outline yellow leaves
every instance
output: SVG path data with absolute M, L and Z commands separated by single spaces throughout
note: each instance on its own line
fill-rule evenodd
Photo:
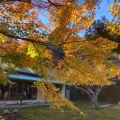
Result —
M 88 14 L 89 14 L 90 11 L 94 12 L 93 11 L 93 9 L 88 10 L 88 8 L 86 4 L 84 4 L 81 6 L 73 9 L 71 15 L 71 19 L 70 17 L 71 22 L 76 22 L 76 23 L 81 21 L 86 19 L 84 17 Z M 89 18 L 88 15 L 87 17 Z M 84 24 L 84 21 L 83 22 Z M 90 21 L 89 20 L 89 22 L 90 22 Z
M 65 82 L 71 84 L 78 84 L 76 85 L 84 84 L 89 85 L 93 84 L 100 85 L 112 84 L 108 79 L 109 77 L 113 77 L 120 74 L 119 68 L 115 66 L 112 62 L 108 61 L 108 59 L 111 55 L 111 50 L 117 47 L 117 44 L 106 39 L 100 38 L 91 42 L 92 41 L 85 41 L 78 36 L 79 32 L 84 29 L 89 27 L 93 22 L 93 17 L 95 1 L 91 2 L 85 1 L 79 4 L 74 0 L 74 2 L 69 2 L 66 0 L 61 1 L 57 1 L 63 3 L 65 2 L 64 6 L 54 7 L 56 6 L 49 5 L 43 2 L 46 7 L 47 7 L 49 20 L 51 25 L 46 27 L 39 19 L 38 13 L 38 9 L 35 9 L 31 3 L 25 3 L 19 2 L 9 7 L 14 9 L 11 11 L 7 11 L 12 16 L 9 16 L 9 21 L 12 21 L 16 27 L 15 30 L 18 28 L 18 32 L 16 30 L 13 35 L 24 38 L 29 38 L 33 40 L 33 43 L 28 43 L 26 44 L 13 41 L 13 42 L 9 44 L 5 44 L 1 47 L 8 51 L 4 53 L 10 57 L 8 57 L 10 62 L 17 66 L 24 67 L 28 66 L 36 70 L 46 78 L 46 81 L 52 79 L 49 72 L 53 74 L 54 79 L 59 82 Z M 79 111 L 71 102 L 62 97 L 61 91 L 52 84 L 51 83 L 39 82 L 37 86 L 43 94 L 43 98 L 49 101 L 54 101 L 53 108 L 61 109 L 61 107 L 66 105 L 73 109 Z M 41 42 L 46 44 L 46 40 L 53 45 L 62 45 L 65 54 L 64 58 L 59 60 L 58 66 L 53 69 L 53 59 L 50 51 L 44 46 L 39 44 Z M 108 28 L 115 34 L 120 35 L 120 26 L 119 22 L 115 22 L 114 24 L 108 23 Z M 118 4 L 114 3 L 110 8 L 110 10 L 115 18 L 117 16 L 119 21 L 119 11 L 120 2 L 116 3 Z M 48 38 L 40 35 L 40 31 L 49 30 L 50 28 L 51 32 L 48 32 Z M 4 43 L 8 41 L 4 36 L 0 34 L 0 38 L 2 43 Z M 13 30 L 13 28 L 8 26 L 10 27 L 5 29 Z M 3 59 L 3 61 L 8 62 L 7 59 Z M 33 44 L 35 40 L 38 44 Z M 8 15 L 5 9 L 5 15 Z M 20 29 L 20 34 L 18 33 Z M 52 2 L 56 2 L 55 0 Z M 19 41 L 18 39 L 15 41 Z
M 109 74 L 110 78 L 112 78 L 116 76 L 120 76 L 120 67 L 114 64 L 110 61 L 109 61 L 107 65 L 107 69 L 106 70 L 107 74 Z
M 115 2 L 117 3 L 113 3 L 109 8 L 109 11 L 112 12 L 113 17 L 118 17 L 118 20 L 120 20 L 120 2 Z
M 70 6 L 64 6 L 60 7 L 57 11 L 58 19 L 59 19 L 58 23 L 59 22 L 58 24 L 62 25 L 63 24 L 68 25 L 70 21 L 70 19 L 71 13 L 73 9 L 73 5 L 68 5 Z
M 110 34 L 113 35 L 120 35 L 120 26 L 119 22 L 114 23 L 108 22 L 107 23 L 107 28 L 110 29 Z
M 27 55 L 30 55 L 31 58 L 39 57 L 45 59 L 46 58 L 50 58 L 51 57 L 50 53 L 51 52 L 47 50 L 45 46 L 41 45 L 38 45 L 33 43 L 29 43 L 28 46 Z
M 81 110 L 76 107 L 75 107 L 73 103 L 67 99 L 63 97 L 61 97 L 57 102 L 53 102 L 50 106 L 52 109 L 56 109 L 56 108 L 61 110 L 61 112 L 64 112 L 63 108 L 61 107 L 66 106 L 67 106 L 67 107 L 72 109 L 78 112 L 82 115 L 85 116 L 85 113 L 81 111 Z
M 60 26 L 58 27 L 53 31 L 52 32 L 49 36 L 48 38 L 50 42 L 54 44 L 54 45 L 57 44 L 55 45 L 62 44 L 67 37 L 67 35 L 68 35 L 70 30 L 68 29 L 64 26 Z
M 1 74 L 0 75 L 0 85 L 2 83 L 3 84 L 7 84 L 8 81 L 10 84 L 10 80 L 8 78 L 8 74 L 4 68 L 3 69 L 1 65 L 0 69 L 0 73 L 3 73 Z
M 63 10 L 64 9 L 60 9 L 55 13 L 59 16 L 62 14 Z
M 59 89 L 54 86 L 51 82 L 38 82 L 37 86 L 40 91 L 41 91 L 43 96 L 42 97 L 46 100 L 52 102 L 54 102 L 58 100 L 60 96 L 61 93 Z
M 28 48 L 27 54 L 31 56 L 30 57 L 34 58 L 34 57 L 38 56 L 38 53 L 37 53 L 35 48 L 33 44 L 31 43 L 29 43 Z
M 70 34 L 75 33 L 77 33 L 82 30 L 88 27 L 90 27 L 90 26 L 93 22 L 93 14 L 92 14 L 94 11 L 94 4 L 91 4 L 86 1 L 84 4 L 80 5 L 76 3 L 76 1 L 72 2 L 69 2 L 63 6 L 58 7 L 57 9 L 53 8 L 49 11 L 49 13 L 50 19 L 53 24 L 52 24 L 55 29 L 59 27 L 60 26 L 62 26 L 64 30 L 64 28 L 72 29 L 72 33 Z
M 112 49 L 110 50 L 117 48 L 118 46 L 118 44 L 114 42 L 107 39 L 105 39 L 101 37 L 102 38 L 97 38 L 99 39 L 95 40 L 92 42 L 95 47 L 98 47 L 98 50 L 100 48 L 104 50 L 107 50 Z
M 81 12 L 81 10 L 80 12 L 81 8 L 77 8 L 72 11 L 70 21 L 73 22 L 80 22 L 78 21 L 82 20 L 83 16 L 84 16 Z
M 53 109 L 57 109 L 56 108 L 62 111 L 63 112 L 64 112 L 63 108 L 61 107 L 66 106 L 70 108 L 79 112 L 80 114 L 85 115 L 83 112 L 76 107 L 74 105 L 72 102 L 62 96 L 60 89 L 55 87 L 55 85 L 54 85 L 50 82 L 45 82 L 39 81 L 41 82 L 36 83 L 38 84 L 34 83 L 36 84 L 38 89 L 42 92 L 42 95 L 43 99 L 47 100 L 48 101 L 53 103 L 49 106 Z
M 67 6 L 70 6 L 71 4 L 71 2 L 69 2 L 68 1 Z
M 70 43 L 66 45 L 64 45 L 65 56 L 64 60 L 59 61 L 59 63 L 57 67 L 53 70 L 52 71 L 54 75 L 54 79 L 58 81 L 58 82 L 63 81 L 64 81 L 71 84 L 78 84 L 76 85 L 83 84 L 87 84 L 85 85 L 94 84 L 99 85 L 111 84 L 110 80 L 109 82 L 108 79 L 110 77 L 115 77 L 119 72 L 119 68 L 117 67 L 115 67 L 114 63 L 108 63 L 111 62 L 107 59 L 111 56 L 111 50 L 116 48 L 118 46 L 117 43 L 111 41 L 104 38 L 99 38 L 95 40 L 91 42 L 92 41 L 82 41 L 78 43 Z
M 0 34 L 0 40 L 3 44 L 4 43 L 9 39 L 6 37 L 2 34 Z
M 18 4 L 13 4 L 11 5 L 14 10 L 16 10 L 16 9 L 20 11 L 21 13 L 24 12 L 28 12 L 31 8 L 32 10 L 32 4 L 31 4 L 28 2 L 23 3 L 21 2 L 16 3 Z M 24 6 L 24 7 L 23 8 L 23 6 Z
M 116 0 L 109 8 L 109 10 L 112 14 L 113 18 L 111 23 L 110 20 L 107 24 L 107 28 L 110 29 L 110 34 L 120 35 L 120 1 L 118 0 Z

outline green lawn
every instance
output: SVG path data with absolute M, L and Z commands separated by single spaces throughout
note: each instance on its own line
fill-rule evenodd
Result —
M 81 116 L 78 112 L 71 110 L 72 109 L 65 108 L 65 111 L 63 113 L 58 110 L 53 110 L 48 107 L 50 106 L 42 106 L 26 108 L 20 108 L 19 110 L 21 115 L 19 120 L 120 120 L 120 110 L 115 109 L 111 108 L 116 105 L 115 104 L 111 106 L 103 108 L 99 110 L 92 110 L 91 108 L 91 104 L 89 103 L 78 103 L 75 105 L 82 109 L 82 111 L 86 113 L 86 117 Z M 4 110 L 0 110 L 0 114 L 2 114 L 2 111 Z

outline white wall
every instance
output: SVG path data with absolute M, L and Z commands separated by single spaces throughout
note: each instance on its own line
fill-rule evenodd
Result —
M 62 86 L 62 96 L 65 97 L 66 85 L 64 83 Z
M 66 96 L 65 97 L 70 100 L 70 90 L 66 90 Z
M 70 99 L 70 90 L 68 89 L 67 88 L 65 84 L 63 84 L 62 87 L 62 96 L 68 99 Z
M 40 102 L 44 102 L 46 100 L 42 99 L 42 94 L 40 90 L 37 90 L 37 101 Z

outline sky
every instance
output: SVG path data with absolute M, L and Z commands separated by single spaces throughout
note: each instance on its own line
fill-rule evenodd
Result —
M 112 18 L 111 14 L 108 10 L 108 6 L 110 6 L 113 2 L 113 0 L 102 0 L 101 4 L 100 5 L 100 9 L 97 8 L 95 11 L 95 20 L 96 20 L 101 18 L 101 16 L 105 16 L 108 20 L 112 20 Z
M 102 16 L 105 16 L 107 19 L 108 20 L 112 21 L 110 20 L 112 20 L 112 16 L 110 12 L 108 10 L 108 6 L 110 6 L 113 2 L 115 0 L 102 0 L 102 2 L 100 4 L 100 8 L 97 7 L 95 11 L 94 21 L 95 20 L 101 19 Z M 84 37 L 84 32 L 86 31 L 82 30 L 84 31 L 81 31 L 79 35 L 82 37 L 83 35 Z

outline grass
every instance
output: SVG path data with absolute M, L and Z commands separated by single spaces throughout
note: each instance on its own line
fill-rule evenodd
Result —
M 26 108 L 20 108 L 19 110 L 21 115 L 19 119 L 20 120 L 120 120 L 120 110 L 115 109 L 111 108 L 116 105 L 115 104 L 112 106 L 107 107 L 103 108 L 102 108 L 99 110 L 92 110 L 91 108 L 91 104 L 89 103 L 76 103 L 75 105 L 79 108 L 84 112 L 86 113 L 86 117 L 84 117 L 77 112 L 67 108 L 66 107 L 64 112 L 60 112 L 59 110 L 53 110 L 48 107 L 50 106 L 42 106 Z M 2 111 L 4 110 L 0 110 L 0 114 L 2 114 Z M 12 112 L 12 109 L 11 110 Z

